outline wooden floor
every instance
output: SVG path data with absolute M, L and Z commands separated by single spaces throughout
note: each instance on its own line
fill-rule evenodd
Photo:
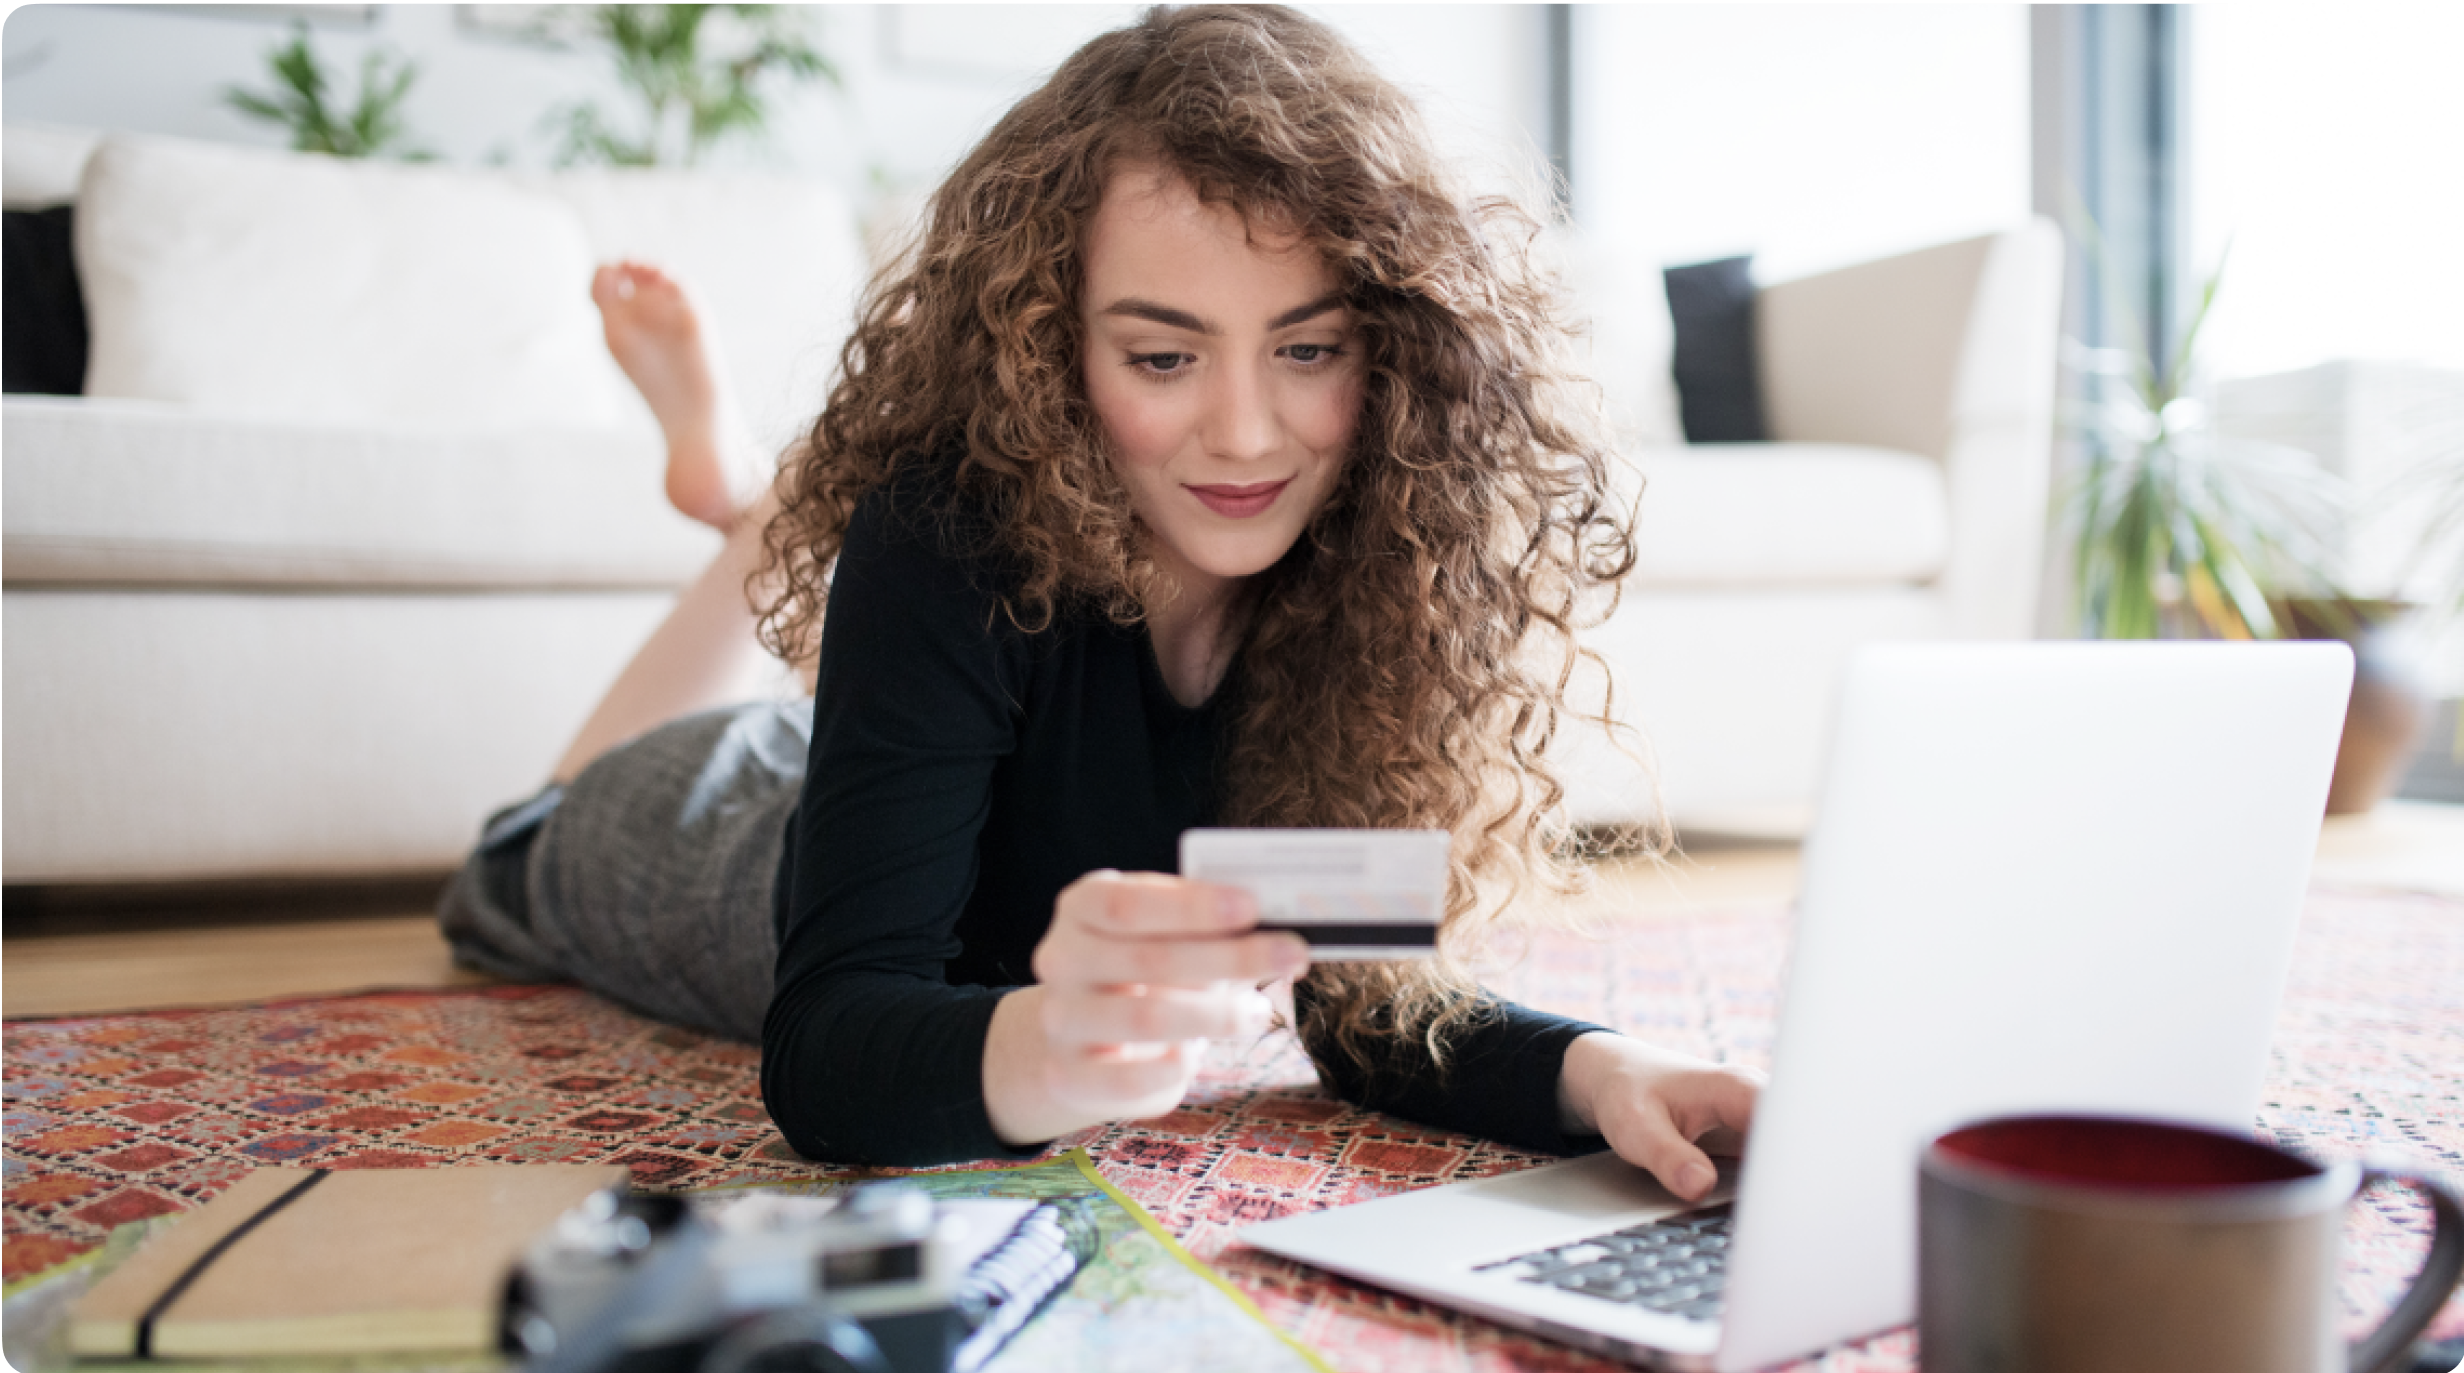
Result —
M 483 976 L 455 967 L 429 913 L 436 883 L 412 881 L 371 890 L 179 893 L 65 897 L 25 917 L 13 908 L 0 949 L 0 1011 L 11 1017 L 77 1015 L 119 1010 L 215 1005 L 383 988 L 431 988 L 482 982 Z M 1796 845 L 1705 840 L 1665 865 L 1623 859 L 1603 863 L 1585 909 L 1626 921 L 1738 903 L 1786 900 L 1796 892 L 1799 865 Z M 2314 875 L 2322 883 L 2430 890 L 2464 898 L 2464 806 L 2390 802 L 2368 816 L 2331 819 L 2323 832 Z
M 273 925 L 7 939 L 2 992 L 7 1016 L 51 1016 L 131 1009 L 226 1004 L 380 988 L 430 988 L 485 981 L 484 976 L 455 967 L 431 915 L 421 913 Z

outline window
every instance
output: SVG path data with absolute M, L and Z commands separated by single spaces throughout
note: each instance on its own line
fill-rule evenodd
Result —
M 2226 275 L 2208 343 L 2210 366 L 2221 376 L 2250 376 L 2346 358 L 2406 362 L 2464 371 L 2464 114 L 2464 85 L 2454 73 L 2464 49 L 2464 7 L 2436 5 L 2341 6 L 2252 4 L 2198 7 L 2188 30 L 2188 184 L 2195 274 L 2203 274 L 2230 244 Z

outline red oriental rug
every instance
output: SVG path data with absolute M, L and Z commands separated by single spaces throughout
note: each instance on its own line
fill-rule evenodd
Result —
M 510 986 L 8 1024 L 5 1036 L 5 1265 L 12 1282 L 97 1246 L 113 1226 L 195 1207 L 251 1166 L 420 1167 L 471 1161 L 617 1161 L 645 1187 L 671 1189 L 829 1173 L 787 1152 L 758 1102 L 754 1049 L 650 1022 L 569 986 Z M 1218 1053 L 1182 1110 L 1079 1138 L 1107 1176 L 1258 1303 L 1272 1321 L 1348 1370 L 1609 1369 L 1592 1357 L 1273 1259 L 1239 1243 L 1238 1229 L 1256 1220 L 1532 1165 L 1534 1157 L 1355 1110 L 1323 1095 L 1288 1036 Z M 2262 1135 L 2326 1158 L 2397 1145 L 2464 1181 L 2464 901 L 2325 892 L 2310 900 L 2259 1125 Z M 1692 1052 L 1757 1065 L 1767 1059 L 1789 920 L 1767 906 L 1620 925 L 1604 943 L 1552 935 L 1498 982 L 1500 990 L 1547 1010 L 1589 1018 Z M 2383 1309 L 2426 1245 L 2427 1210 L 2401 1194 L 2373 1197 L 2351 1220 L 2346 1299 L 2357 1324 Z M 1913 1368 L 1913 1338 L 1904 1330 L 1829 1352 L 1797 1367 L 1826 1373 Z M 2464 1298 L 2448 1304 L 2433 1334 L 2464 1336 Z

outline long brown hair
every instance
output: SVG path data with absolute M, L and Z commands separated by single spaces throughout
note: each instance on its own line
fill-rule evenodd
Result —
M 1088 43 L 1003 118 L 934 194 L 920 241 L 871 284 L 826 409 L 781 475 L 782 512 L 767 530 L 770 575 L 781 589 L 764 614 L 764 637 L 783 654 L 814 641 L 830 569 L 858 499 L 914 463 L 958 461 L 956 486 L 1019 572 L 1006 611 L 1030 630 L 1074 603 L 1135 623 L 1159 578 L 1080 382 L 1083 239 L 1112 172 L 1131 162 L 1166 168 L 1201 196 L 1313 246 L 1346 292 L 1364 362 L 1363 408 L 1339 484 L 1292 553 L 1252 583 L 1240 713 L 1225 768 L 1225 824 L 1446 828 L 1456 837 L 1442 958 L 1432 965 L 1336 964 L 1315 969 L 1300 1033 L 1321 1064 L 1337 1056 L 1371 1075 L 1420 1051 L 1444 1063 L 1449 1031 L 1481 1013 L 1467 969 L 1520 891 L 1578 884 L 1561 819 L 1563 788 L 1545 758 L 1581 654 L 1572 633 L 1588 614 L 1604 614 L 1634 557 L 1630 522 L 1609 504 L 1607 450 L 1595 391 L 1571 365 L 1564 315 L 1532 253 L 1540 224 L 1511 196 L 1472 197 L 1442 166 L 1412 103 L 1325 25 L 1279 7 L 1159 8 Z

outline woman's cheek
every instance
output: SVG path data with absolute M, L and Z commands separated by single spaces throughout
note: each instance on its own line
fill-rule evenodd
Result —
M 1166 397 L 1141 395 L 1114 381 L 1090 390 L 1094 408 L 1116 453 L 1126 462 L 1141 468 L 1158 466 L 1169 458 L 1174 449 L 1175 421 Z
M 1325 387 L 1304 412 L 1305 443 L 1312 451 L 1338 461 L 1348 451 L 1365 391 L 1355 372 L 1337 385 Z

